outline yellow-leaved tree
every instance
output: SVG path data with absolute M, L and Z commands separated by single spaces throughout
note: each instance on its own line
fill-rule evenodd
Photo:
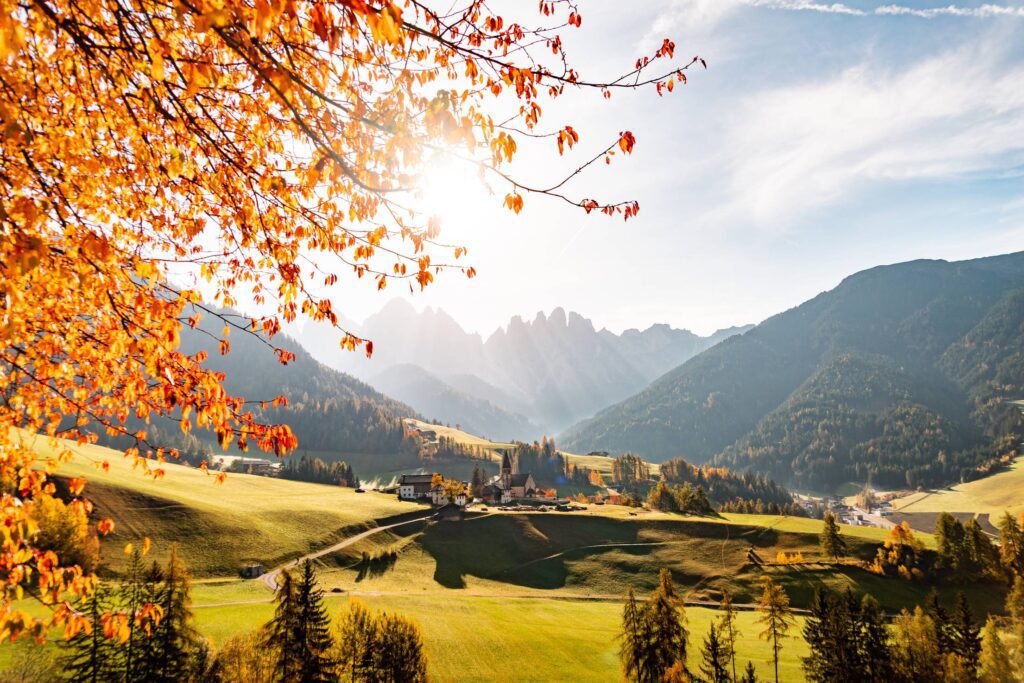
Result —
M 263 409 L 283 398 L 229 396 L 221 376 L 204 366 L 204 355 L 179 352 L 179 332 L 205 315 L 224 323 L 221 353 L 229 352 L 228 332 L 258 335 L 287 364 L 292 355 L 272 341 L 282 325 L 302 316 L 336 326 L 342 347 L 372 352 L 372 344 L 340 329 L 331 295 L 344 285 L 338 275 L 351 273 L 380 290 L 395 279 L 426 287 L 441 270 L 474 276 L 463 247 L 440 243 L 438 223 L 414 211 L 409 202 L 427 157 L 441 152 L 476 167 L 502 190 L 504 206 L 518 214 L 527 194 L 547 195 L 587 211 L 632 217 L 638 204 L 570 195 L 565 182 L 593 163 L 631 152 L 636 139 L 629 130 L 595 144 L 552 186 L 539 186 L 509 171 L 518 148 L 528 138 L 562 156 L 585 145 L 569 121 L 543 128 L 542 105 L 571 89 L 593 89 L 599 97 L 646 85 L 664 93 L 685 82 L 684 70 L 702 59 L 675 61 L 669 39 L 611 79 L 591 80 L 578 71 L 564 50 L 561 33 L 583 25 L 574 1 L 512 2 L 516 17 L 500 16 L 481 0 L 120 0 L 0 0 L 0 478 L 3 484 L 0 567 L 0 640 L 62 624 L 69 635 L 88 624 L 67 600 L 92 589 L 94 577 L 37 543 L 39 502 L 56 494 L 53 478 L 68 450 L 43 463 L 16 436 L 29 431 L 89 442 L 99 430 L 135 442 L 126 454 L 157 478 L 162 460 L 175 455 L 128 426 L 161 415 L 214 432 L 221 443 L 287 454 L 297 443 L 288 426 L 265 423 Z M 68 501 L 75 514 L 91 512 L 82 480 L 73 480 Z M 26 592 L 51 607 L 46 618 L 34 618 L 15 604 Z M 175 284 L 183 271 L 206 280 L 206 296 Z M 249 317 L 227 312 L 242 296 L 265 313 Z M 97 530 L 108 534 L 113 523 L 100 519 Z

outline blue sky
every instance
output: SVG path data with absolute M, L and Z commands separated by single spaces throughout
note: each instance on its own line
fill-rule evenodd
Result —
M 513 315 L 530 316 L 562 305 L 616 331 L 663 322 L 701 332 L 759 320 L 798 304 L 862 268 L 919 258 L 963 259 L 1024 249 L 1024 5 L 1008 3 L 820 3 L 778 0 L 649 0 L 629 2 L 582 2 L 584 25 L 567 36 L 570 51 L 584 75 L 596 78 L 622 70 L 665 37 L 672 37 L 684 59 L 696 53 L 708 59 L 708 70 L 691 73 L 690 84 L 661 99 L 651 91 L 617 95 L 607 102 L 593 93 L 572 94 L 544 111 L 549 126 L 574 125 L 582 134 L 576 157 L 559 158 L 552 148 L 526 149 L 516 171 L 529 178 L 554 178 L 626 128 L 638 136 L 634 155 L 586 174 L 571 186 L 579 195 L 641 201 L 641 215 L 630 223 L 586 215 L 546 200 L 527 197 L 526 210 L 514 219 L 459 173 L 439 172 L 432 195 L 440 203 L 448 238 L 466 243 L 480 276 L 471 282 L 453 275 L 411 298 L 415 306 L 441 306 L 468 329 L 488 334 Z M 381 306 L 384 300 L 362 291 L 340 305 L 348 318 L 361 319 Z

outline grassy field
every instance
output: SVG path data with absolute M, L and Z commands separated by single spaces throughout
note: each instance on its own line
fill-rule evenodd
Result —
M 109 570 L 117 570 L 125 558 L 119 549 L 126 543 L 150 536 L 158 561 L 165 556 L 175 541 L 195 576 L 234 576 L 244 562 L 258 561 L 271 566 L 350 535 L 353 529 L 373 525 L 375 521 L 420 509 L 414 504 L 399 502 L 394 496 L 373 493 L 357 494 L 351 489 L 232 473 L 221 485 L 198 469 L 170 463 L 161 465 L 167 474 L 158 481 L 146 476 L 118 451 L 95 446 L 74 446 L 74 460 L 59 467 L 59 476 L 87 478 L 86 493 L 96 506 L 97 517 L 111 517 L 115 523 L 115 532 L 103 540 L 103 555 Z M 53 456 L 53 450 L 45 437 L 26 436 L 42 458 Z M 109 472 L 98 468 L 99 463 L 109 462 Z
M 400 613 L 421 625 L 428 657 L 431 681 L 612 681 L 620 679 L 617 636 L 621 618 L 622 602 L 499 597 L 363 595 L 358 598 L 373 608 Z M 196 609 L 199 627 L 217 642 L 235 632 L 255 628 L 270 619 L 272 604 L 262 603 Z M 739 667 L 752 660 L 762 681 L 771 677 L 770 651 L 766 643 L 758 639 L 754 613 L 743 612 L 738 619 L 741 633 L 737 648 Z M 716 613 L 712 610 L 692 607 L 686 609 L 690 639 L 690 669 L 697 670 L 701 643 Z M 783 681 L 803 681 L 799 658 L 806 654 L 806 646 L 798 637 L 787 640 L 781 654 L 780 674 Z M 335 615 L 345 609 L 349 596 L 330 594 L 326 603 Z M 800 624 L 792 632 L 799 634 Z
M 570 513 L 472 513 L 463 522 L 422 522 L 382 531 L 317 562 L 333 614 L 354 594 L 374 607 L 402 613 L 421 624 L 435 681 L 616 680 L 619 676 L 616 639 L 624 592 L 631 586 L 642 596 L 654 588 L 660 568 L 668 568 L 688 601 L 714 605 L 727 587 L 741 604 L 755 602 L 764 572 L 786 587 L 795 607 L 807 606 L 817 586 L 873 593 L 890 612 L 923 602 L 930 586 L 874 576 L 853 564 L 838 566 L 820 563 L 818 545 L 821 521 L 781 516 L 728 514 L 715 518 L 697 518 L 604 505 Z M 343 538 L 386 519 L 422 508 L 374 493 L 356 494 L 349 489 L 235 474 L 219 485 L 199 470 L 167 463 L 165 478 L 155 481 L 134 470 L 118 451 L 84 446 L 61 471 L 61 476 L 84 476 L 100 514 L 113 517 L 118 529 L 103 545 L 113 570 L 122 559 L 121 545 L 149 535 L 158 561 L 175 540 L 194 576 L 193 600 L 199 628 L 216 642 L 264 624 L 272 614 L 271 593 L 262 583 L 234 578 L 241 563 L 256 559 L 270 566 Z M 740 666 L 752 659 L 762 677 L 769 676 L 769 648 L 758 637 L 751 612 L 741 614 Z M 887 531 L 868 527 L 843 527 L 854 560 L 870 558 Z M 688 607 L 693 667 L 714 611 L 695 605 Z M 783 649 L 782 680 L 799 680 L 803 641 L 793 638 Z M 1000 609 L 1001 591 L 981 585 L 966 587 L 977 612 Z M 771 566 L 777 552 L 803 552 L 806 564 Z M 363 556 L 395 549 L 398 559 L 365 563 Z M 761 569 L 748 562 L 750 548 L 770 564 Z M 44 438 L 33 444 L 43 458 L 53 454 Z M 0 647 L 0 667 L 10 652 Z M 103 461 L 110 463 L 108 473 L 96 468 Z M 942 590 L 950 603 L 955 588 Z M 927 545 L 935 545 L 931 535 L 921 535 Z
M 892 501 L 893 508 L 901 514 L 910 515 L 913 521 L 915 515 L 934 517 L 934 513 L 946 512 L 976 514 L 995 524 L 1000 516 L 1007 511 L 1016 516 L 1024 512 L 1024 457 L 1014 462 L 1008 469 L 978 480 L 935 491 L 919 492 Z

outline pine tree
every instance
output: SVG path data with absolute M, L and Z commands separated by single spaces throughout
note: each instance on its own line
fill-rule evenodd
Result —
M 101 584 L 86 598 L 78 605 L 78 609 L 87 615 L 89 620 L 89 630 L 80 632 L 62 645 L 63 653 L 60 661 L 65 672 L 66 680 L 72 683 L 103 683 L 114 680 L 117 676 L 119 653 L 114 641 L 104 635 L 101 620 L 101 616 L 112 609 L 112 598 L 110 592 L 105 585 Z
M 159 596 L 159 603 L 163 609 L 163 614 L 153 636 L 161 657 L 151 679 L 154 683 L 178 681 L 193 673 L 204 643 L 195 627 L 190 605 L 191 588 L 187 570 L 177 551 L 177 545 L 173 543 Z
M 738 632 L 736 621 L 736 609 L 733 603 L 731 593 L 725 588 L 719 608 L 720 613 L 719 626 L 723 647 L 729 662 L 733 681 L 737 680 L 736 661 L 736 639 Z
M 764 626 L 759 637 L 767 642 L 771 643 L 776 683 L 779 679 L 778 669 L 779 661 L 779 654 L 782 648 L 781 642 L 787 635 L 789 628 L 793 625 L 794 621 L 789 599 L 784 589 L 773 582 L 769 576 L 762 577 L 763 593 L 759 600 L 758 610 L 760 614 L 756 621 Z
M 649 625 L 649 647 L 647 653 L 647 663 L 649 667 L 649 674 L 656 680 L 660 679 L 678 660 L 685 669 L 687 658 L 687 643 L 688 635 L 685 624 L 685 613 L 682 607 L 682 603 L 674 588 L 670 571 L 662 568 L 659 579 L 659 585 L 649 601 L 644 614 Z
M 638 681 L 648 681 L 648 669 L 645 656 L 648 645 L 647 625 L 644 613 L 644 608 L 637 602 L 633 590 L 629 588 L 623 612 L 621 641 L 620 648 L 620 659 L 624 673 L 627 679 Z
M 987 621 L 982 633 L 982 640 L 980 660 L 979 679 L 980 683 L 1010 683 L 1015 680 L 1012 662 L 1008 651 L 999 634 L 999 630 L 991 616 Z
M 744 671 L 743 677 L 739 681 L 739 683 L 758 683 L 758 681 L 755 670 L 753 666 L 752 662 L 748 661 Z
M 311 562 L 307 559 L 302 565 L 302 576 L 296 588 L 297 626 L 297 638 L 300 659 L 299 680 L 303 683 L 329 683 L 336 680 L 335 670 L 336 666 L 332 656 L 333 643 L 330 628 L 330 619 L 324 605 L 322 588 L 318 585 L 315 571 Z
M 128 564 L 125 574 L 125 580 L 120 584 L 118 594 L 119 607 L 128 615 L 128 634 L 123 646 L 122 674 L 125 681 L 139 680 L 139 663 L 141 651 L 146 644 L 146 628 L 151 626 L 151 622 L 143 623 L 137 617 L 154 593 L 154 587 L 147 582 L 147 578 L 153 579 L 151 571 L 148 577 L 144 574 L 141 551 L 136 547 L 130 551 Z
M 820 538 L 820 544 L 822 552 L 826 557 L 831 557 L 834 561 L 838 561 L 839 557 L 847 555 L 847 546 L 845 541 L 842 537 L 840 531 L 835 515 L 831 512 L 826 512 L 824 519 L 824 524 Z
M 859 658 L 863 681 L 867 683 L 886 683 L 890 680 L 892 672 L 892 655 L 889 644 L 889 634 L 884 614 L 878 602 L 871 595 L 865 595 L 861 602 L 859 611 L 857 641 L 859 648 Z
M 981 648 L 980 635 L 980 627 L 976 624 L 969 604 L 964 594 L 959 592 L 951 627 L 952 638 L 951 651 L 961 658 L 966 669 L 972 677 L 976 674 L 978 668 Z
M 936 642 L 939 653 L 943 655 L 952 651 L 952 628 L 950 615 L 946 609 L 942 605 L 937 591 L 933 589 L 929 594 L 926 603 L 926 611 L 933 621 L 935 630 Z
M 719 637 L 718 630 L 713 623 L 710 627 L 708 635 L 704 641 L 702 651 L 703 659 L 701 669 L 707 683 L 728 683 L 730 679 L 728 667 L 728 659 Z
M 156 631 L 163 622 L 163 614 L 156 624 L 150 622 L 136 627 L 129 642 L 133 652 L 133 663 L 130 673 L 130 681 L 159 681 L 158 672 L 165 660 L 165 654 L 161 651 L 160 643 L 156 637 Z M 144 575 L 141 583 L 140 600 L 142 604 L 158 605 L 162 610 L 161 593 L 162 583 L 164 576 L 161 567 L 154 561 Z
M 303 644 L 299 639 L 299 611 L 296 584 L 290 572 L 283 570 L 280 575 L 275 600 L 276 604 L 274 616 L 265 627 L 265 645 L 272 650 L 275 660 L 274 670 L 276 679 L 288 683 L 297 680 L 302 667 L 301 656 Z

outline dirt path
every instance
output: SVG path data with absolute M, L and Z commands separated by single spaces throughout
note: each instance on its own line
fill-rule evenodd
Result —
M 299 557 L 289 562 L 259 576 L 255 580 L 259 581 L 272 590 L 277 590 L 277 577 L 282 571 L 296 566 L 308 559 L 315 559 L 335 552 L 351 545 L 377 533 L 405 525 L 420 522 L 435 516 L 435 512 L 432 510 L 422 516 L 388 525 L 375 527 L 350 537 L 338 543 Z M 221 603 L 225 605 L 232 604 L 248 604 L 244 601 L 236 603 Z

